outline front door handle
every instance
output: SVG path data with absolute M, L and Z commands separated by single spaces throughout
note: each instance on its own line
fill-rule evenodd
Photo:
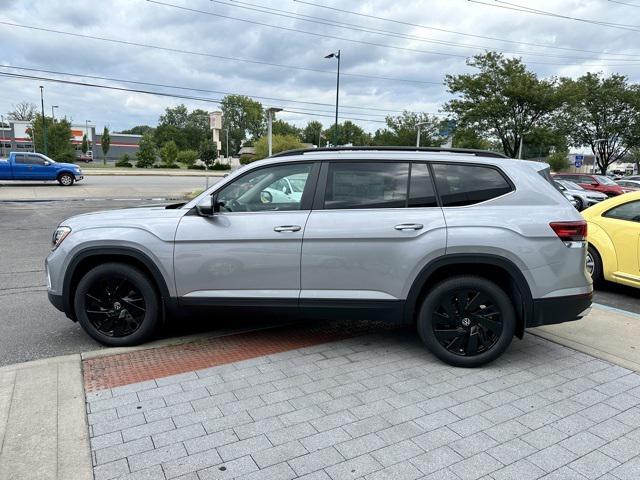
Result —
M 413 230 L 419 230 L 423 228 L 423 224 L 412 223 L 409 223 L 405 224 L 401 224 L 397 225 L 393 228 L 400 231 Z
M 278 226 L 274 227 L 274 231 L 277 232 L 296 232 L 301 230 L 301 227 L 297 225 L 281 225 L 283 226 Z

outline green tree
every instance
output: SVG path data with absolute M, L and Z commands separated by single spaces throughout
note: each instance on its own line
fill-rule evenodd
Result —
M 170 141 L 173 141 L 177 145 L 179 149 L 185 149 L 187 144 L 184 130 L 174 125 L 159 124 L 153 133 L 154 139 L 158 148 Z
M 492 145 L 488 139 L 484 138 L 476 131 L 470 128 L 458 128 L 454 130 L 452 142 L 452 147 L 457 148 L 479 149 L 490 150 Z
M 188 166 L 192 166 L 198 158 L 199 154 L 198 150 L 188 149 L 190 150 L 183 150 L 178 153 L 177 161 L 182 164 Z
M 494 137 L 499 140 L 506 155 L 515 159 L 522 137 L 536 126 L 543 126 L 551 120 L 551 114 L 562 105 L 564 100 L 555 80 L 539 80 L 535 73 L 528 71 L 520 59 L 505 58 L 501 53 L 489 52 L 473 57 L 466 62 L 469 66 L 478 69 L 478 73 L 470 74 L 448 75 L 444 78 L 449 92 L 457 97 L 445 104 L 445 110 L 453 114 L 458 125 L 463 128 L 470 128 L 485 137 Z
M 101 147 L 103 154 L 103 164 L 106 165 L 106 157 L 110 148 L 111 140 L 109 129 L 105 126 L 101 137 Z
M 254 140 L 265 134 L 265 125 L 263 109 L 261 103 L 245 96 L 239 95 L 226 95 L 221 102 L 221 110 L 223 113 L 223 129 L 229 128 L 229 147 L 232 154 L 237 153 L 246 139 Z
M 348 120 L 338 125 L 338 130 L 337 145 L 345 145 L 362 146 L 371 145 L 373 142 L 371 135 L 366 132 L 360 127 L 352 122 Z M 330 128 L 325 131 L 322 138 L 329 138 L 333 142 L 334 129 Z
M 138 125 L 140 126 L 135 126 L 130 129 L 126 130 L 123 130 L 119 133 L 125 134 L 129 134 L 142 135 L 147 132 L 152 130 L 153 132 L 154 128 L 147 125 Z
M 295 135 L 272 135 L 272 153 L 277 153 L 288 150 L 303 148 L 304 146 L 300 140 Z M 264 136 L 256 141 L 254 146 L 256 150 L 254 160 L 265 158 L 268 156 L 268 138 Z
M 302 134 L 302 130 L 294 125 L 287 122 L 283 120 L 277 119 L 272 122 L 272 134 L 284 136 L 285 135 L 291 135 L 301 139 Z
M 125 152 L 122 156 L 115 164 L 116 167 L 122 167 L 131 168 L 133 165 L 132 166 L 130 156 L 126 153 Z
M 152 132 L 147 131 L 142 137 L 140 141 L 138 150 L 136 153 L 137 164 L 135 165 L 140 168 L 147 168 L 152 166 L 156 161 L 157 149 Z
M 547 162 L 550 166 L 551 170 L 555 172 L 559 172 L 563 171 L 567 169 L 569 165 L 568 158 L 568 151 L 564 150 L 559 150 L 549 155 L 546 159 Z
M 71 142 L 71 127 L 70 122 L 66 119 L 61 119 L 55 122 L 49 117 L 45 117 L 47 136 L 47 152 L 49 157 L 56 161 L 67 162 L 73 161 L 75 158 L 74 148 Z M 41 116 L 36 116 L 32 122 L 32 126 L 28 131 L 36 151 L 40 152 L 44 152 L 43 131 L 43 122 Z
M 167 141 L 162 147 L 159 152 L 160 157 L 165 165 L 172 165 L 176 163 L 178 156 L 179 150 L 174 141 Z
M 211 167 L 214 163 L 217 158 L 217 147 L 210 138 L 205 138 L 201 143 L 199 147 L 199 155 L 200 159 L 207 167 Z
M 440 126 L 440 121 L 436 118 L 424 113 L 405 111 L 401 114 L 396 116 L 386 116 L 387 127 L 376 131 L 373 140 L 373 145 L 384 146 L 415 146 L 417 138 L 417 125 L 421 122 L 421 146 L 439 146 L 443 139 L 439 136 Z
M 81 146 L 81 150 L 84 155 L 86 155 L 89 149 L 89 143 L 86 132 L 83 136 Z
M 562 86 L 569 99 L 559 112 L 558 118 L 567 132 L 573 146 L 589 146 L 596 157 L 597 165 L 602 174 L 606 174 L 609 165 L 624 158 L 632 148 L 640 144 L 640 86 L 629 83 L 626 76 L 615 74 L 605 78 L 602 74 L 588 73 L 575 80 L 566 78 L 562 80 Z
M 157 146 L 161 146 L 170 141 L 174 141 L 180 150 L 185 149 L 197 149 L 202 141 L 210 135 L 209 114 L 206 110 L 196 109 L 190 112 L 185 105 L 182 104 L 175 107 L 166 108 L 164 114 L 160 116 L 158 125 L 155 130 L 155 138 Z
M 321 122 L 317 121 L 309 121 L 303 130 L 302 135 L 302 139 L 304 143 L 308 143 L 316 145 L 319 147 L 321 146 L 321 136 L 323 131 L 323 127 Z

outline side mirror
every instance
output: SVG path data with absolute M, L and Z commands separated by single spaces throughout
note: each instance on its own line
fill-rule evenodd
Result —
M 196 205 L 196 210 L 199 216 L 206 217 L 212 217 L 214 214 L 214 196 L 209 196 L 207 201 L 204 201 Z
M 45 160 L 43 164 L 45 166 L 50 166 L 51 164 L 50 162 Z

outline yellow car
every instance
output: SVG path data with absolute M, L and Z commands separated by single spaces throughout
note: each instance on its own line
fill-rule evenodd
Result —
M 586 261 L 586 266 L 595 283 L 603 279 L 633 287 L 640 288 L 640 191 L 625 194 L 606 200 L 583 211 L 582 215 L 588 223 L 588 251 Z

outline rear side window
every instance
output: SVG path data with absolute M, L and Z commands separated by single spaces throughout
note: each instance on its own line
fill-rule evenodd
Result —
M 626 203 L 613 208 L 605 213 L 603 216 L 605 217 L 636 222 L 640 222 L 640 201 L 634 201 L 632 202 Z
M 431 176 L 428 165 L 424 163 L 413 163 L 411 169 L 411 178 L 410 182 L 408 206 L 416 208 L 421 207 L 437 207 L 437 201 Z
M 487 166 L 459 164 L 434 164 L 433 169 L 437 187 L 443 206 L 463 206 L 483 202 L 500 196 L 512 191 L 512 187 L 498 170 Z
M 330 162 L 324 201 L 324 209 L 390 208 L 402 208 L 406 205 L 409 168 L 409 164 L 400 162 Z

